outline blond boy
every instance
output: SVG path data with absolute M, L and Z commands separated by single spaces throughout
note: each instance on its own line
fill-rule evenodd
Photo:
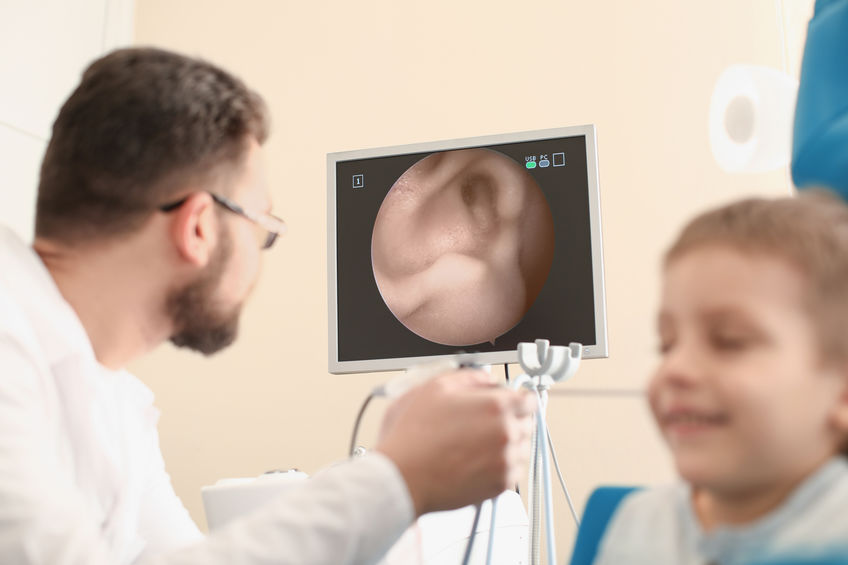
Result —
M 661 359 L 649 387 L 650 406 L 658 426 L 669 447 L 682 481 L 676 485 L 639 492 L 626 499 L 610 522 L 596 564 L 737 564 L 788 551 L 812 552 L 848 539 L 848 461 L 843 454 L 848 438 L 848 207 L 834 197 L 819 191 L 792 198 L 745 200 L 705 213 L 688 224 L 665 256 L 663 289 L 658 320 Z

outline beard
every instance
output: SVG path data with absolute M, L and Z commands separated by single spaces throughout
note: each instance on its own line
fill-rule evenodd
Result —
M 222 230 L 218 248 L 209 263 L 196 279 L 182 288 L 172 291 L 166 302 L 167 310 L 170 314 L 175 331 L 169 340 L 177 347 L 183 347 L 207 355 L 213 354 L 232 344 L 237 335 L 241 306 L 234 306 L 224 309 L 215 295 L 232 250 L 232 242 L 228 234 Z

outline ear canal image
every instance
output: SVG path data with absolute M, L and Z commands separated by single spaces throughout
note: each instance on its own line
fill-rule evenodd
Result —
M 374 224 L 371 243 L 372 269 L 380 294 L 392 314 L 408 329 L 422 338 L 442 345 L 465 346 L 494 341 L 519 323 L 532 305 L 547 280 L 554 256 L 554 230 L 553 219 L 547 200 L 533 177 L 511 158 L 489 149 L 467 149 L 434 153 L 418 161 L 400 176 L 384 198 Z

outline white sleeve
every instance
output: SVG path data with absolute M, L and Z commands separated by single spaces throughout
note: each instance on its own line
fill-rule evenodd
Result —
M 283 564 L 310 565 L 336 565 L 377 563 L 413 520 L 413 506 L 404 481 L 394 464 L 382 455 L 373 454 L 358 460 L 344 463 L 315 475 L 257 512 L 234 522 L 207 538 L 197 538 L 196 529 L 172 489 L 164 468 L 153 481 L 140 521 L 151 546 L 136 563 L 163 565 Z M 62 424 L 42 381 L 50 375 L 19 342 L 0 331 L 0 562 L 27 565 L 114 565 L 119 562 L 102 533 L 96 518 L 86 510 L 86 501 L 74 481 L 72 470 L 62 466 L 57 454 L 57 427 Z M 172 549 L 189 541 L 189 537 L 199 540 L 184 549 Z
M 234 563 L 256 565 L 345 565 L 377 563 L 411 523 L 414 517 L 412 503 L 405 482 L 394 464 L 382 455 L 374 453 L 360 459 L 336 465 L 306 480 L 303 484 L 286 491 L 255 513 L 233 521 L 201 542 L 177 552 L 143 559 L 138 565 L 220 565 Z
M 344 565 L 377 563 L 413 520 L 413 507 L 405 482 L 394 464 L 382 455 L 376 454 L 332 467 L 288 491 L 262 509 L 183 549 L 167 549 L 185 543 L 192 529 L 164 471 L 154 482 L 144 513 L 145 529 L 158 517 L 162 520 L 161 528 L 147 530 L 152 550 L 163 549 L 162 553 L 146 552 L 136 563 L 147 565 L 218 565 L 311 564 Z M 57 432 L 61 425 L 61 408 L 46 390 L 45 381 L 50 375 L 33 354 L 12 337 L 0 331 L 0 562 L 24 565 L 116 565 L 120 561 L 107 542 L 96 517 L 87 510 L 86 498 L 74 482 L 73 470 L 58 457 Z M 184 533 L 172 536 L 164 529 L 175 524 Z
M 149 456 L 149 466 L 150 470 L 140 508 L 139 525 L 139 533 L 146 543 L 143 555 L 154 555 L 180 548 L 203 539 L 203 535 L 174 491 L 169 474 L 166 471 L 159 444 L 158 435 L 154 430 L 155 438 L 151 445 Z
M 89 512 L 84 498 L 74 482 L 73 469 L 60 459 L 56 431 L 61 424 L 59 411 L 44 382 L 45 373 L 19 340 L 0 331 L 0 479 L 0 563 L 31 564 L 79 564 L 102 565 L 114 563 L 96 520 Z

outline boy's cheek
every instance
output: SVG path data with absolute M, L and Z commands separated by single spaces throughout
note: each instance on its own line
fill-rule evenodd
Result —
M 661 422 L 659 415 L 659 386 L 655 375 L 649 382 L 647 391 L 647 400 L 650 411 L 655 424 L 660 432 L 663 432 Z

